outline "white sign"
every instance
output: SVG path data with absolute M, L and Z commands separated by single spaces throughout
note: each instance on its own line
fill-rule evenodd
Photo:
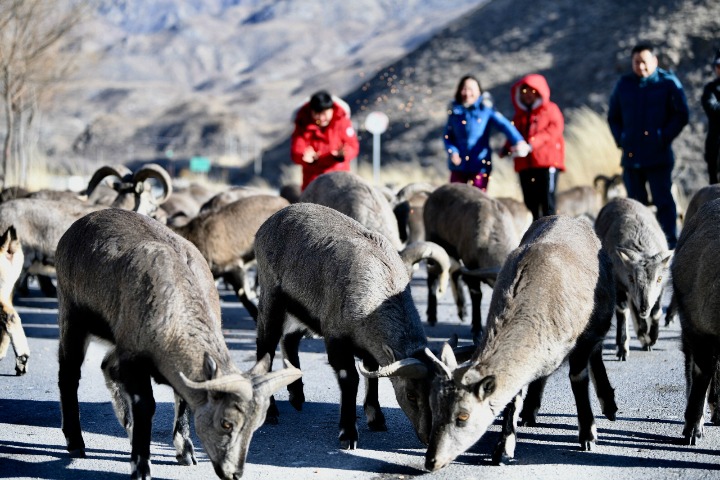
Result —
M 364 123 L 366 130 L 375 135 L 384 133 L 388 127 L 389 121 L 389 117 L 384 113 L 379 111 L 375 111 L 368 114 L 366 118 Z

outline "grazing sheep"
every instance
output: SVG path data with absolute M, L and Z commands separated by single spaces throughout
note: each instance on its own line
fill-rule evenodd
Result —
M 232 361 L 222 333 L 220 303 L 212 275 L 205 260 L 191 243 L 174 234 L 160 223 L 136 213 L 119 209 L 107 209 L 89 214 L 73 224 L 61 238 L 57 248 L 59 351 L 59 384 L 63 430 L 71 457 L 85 457 L 85 448 L 80 423 L 77 391 L 86 347 L 93 336 L 113 344 L 103 362 L 103 369 L 118 420 L 128 432 L 132 447 L 131 458 L 132 478 L 150 479 L 150 447 L 152 420 L 155 409 L 151 380 L 172 386 L 176 394 L 176 415 L 173 441 L 179 463 L 196 463 L 189 434 L 188 407 L 194 414 L 196 431 L 219 477 L 228 480 L 236 480 L 242 475 L 248 448 L 253 432 L 263 422 L 271 394 L 301 376 L 301 371 L 291 367 L 269 374 L 270 357 L 262 358 L 249 372 L 241 373 Z
M 430 400 L 433 418 L 432 432 L 424 466 L 431 471 L 444 467 L 476 442 L 504 409 L 503 433 L 492 458 L 495 464 L 514 458 L 515 432 L 519 412 L 525 424 L 534 424 L 547 378 L 569 357 L 569 375 L 577 408 L 580 444 L 583 450 L 590 450 L 598 437 L 589 396 L 589 382 L 592 375 L 603 413 L 614 421 L 617 408 L 602 358 L 602 342 L 611 324 L 614 301 L 614 284 L 611 262 L 588 222 L 564 216 L 548 216 L 535 221 L 523 238 L 522 243 L 508 258 L 498 276 L 491 302 L 486 334 L 471 359 L 459 366 L 449 347 L 443 350 L 442 361 L 435 359 L 437 374 L 434 380 Z M 523 409 L 522 392 L 528 389 Z
M 15 370 L 17 375 L 24 375 L 27 371 L 27 363 L 29 356 L 29 347 L 21 323 L 20 318 L 12 303 L 13 288 L 21 273 L 24 261 L 24 256 L 15 229 L 11 225 L 0 237 L 0 359 L 4 359 L 11 343 L 15 352 L 16 362 Z
M 465 268 L 454 272 L 451 284 L 454 288 L 458 312 L 461 319 L 465 316 L 465 301 L 462 289 L 457 287 L 457 278 L 462 272 L 464 280 L 470 291 L 472 306 L 472 330 L 475 341 L 479 340 L 482 331 L 481 314 L 481 280 L 493 286 L 492 276 L 484 272 L 493 270 L 496 274 L 504 262 L 506 257 L 519 243 L 511 213 L 501 202 L 492 198 L 477 188 L 464 184 L 455 183 L 444 185 L 435 190 L 427 199 L 424 210 L 424 221 L 427 240 L 438 244 L 446 250 L 449 256 L 458 263 L 462 261 Z M 427 320 L 432 325 L 437 322 L 437 300 L 432 289 L 429 289 Z M 428 279 L 429 285 L 436 281 L 429 272 Z
M 711 420 L 714 425 L 720 425 L 720 302 L 715 288 L 720 281 L 720 261 L 718 254 L 720 247 L 720 199 L 714 199 L 702 205 L 687 221 L 676 247 L 671 267 L 673 288 L 682 331 L 682 345 L 685 356 L 686 391 L 687 401 L 683 433 L 685 445 L 694 445 L 704 435 L 704 413 L 707 399 L 711 412 Z
M 299 202 L 304 202 L 322 205 L 332 208 L 356 220 L 369 229 L 383 234 L 393 245 L 397 251 L 402 248 L 397 221 L 390 205 L 384 195 L 357 175 L 350 172 L 336 171 L 323 174 L 314 179 L 301 194 Z
M 273 214 L 290 203 L 283 198 L 275 195 L 264 195 L 256 194 L 200 214 L 182 227 L 172 227 L 173 231 L 193 243 L 199 250 L 208 263 L 215 278 L 223 278 L 233 289 L 243 305 L 248 311 L 253 319 L 257 319 L 257 308 L 248 295 L 247 268 L 255 259 L 253 245 L 255 234 L 262 223 Z
M 324 337 L 329 363 L 335 371 L 341 391 L 339 437 L 341 448 L 355 449 L 358 438 L 355 407 L 359 377 L 353 358 L 360 358 L 369 377 L 364 406 L 370 430 L 386 430 L 385 420 L 378 401 L 378 376 L 390 376 L 398 403 L 410 420 L 421 441 L 428 442 L 430 414 L 427 398 L 430 381 L 425 350 L 427 341 L 411 295 L 407 266 L 386 237 L 363 226 L 355 220 L 329 207 L 308 203 L 297 203 L 285 208 L 272 216 L 261 226 L 256 235 L 256 254 L 260 294 L 257 324 L 257 356 L 273 355 L 280 340 L 284 357 L 298 368 L 298 344 L 307 331 Z M 304 401 L 302 383 L 298 381 L 288 387 L 291 405 L 300 410 Z M 267 421 L 277 421 L 278 410 L 271 405 Z
M 669 251 L 666 238 L 655 216 L 646 206 L 635 200 L 624 198 L 616 198 L 607 203 L 600 212 L 595 224 L 595 230 L 602 242 L 604 248 L 612 258 L 616 283 L 617 357 L 624 362 L 629 354 L 629 336 L 627 318 L 628 312 L 632 318 L 636 334 L 644 350 L 651 350 L 657 340 L 659 332 L 659 319 L 662 313 L 661 304 L 663 289 L 663 272 L 669 265 L 673 253 Z

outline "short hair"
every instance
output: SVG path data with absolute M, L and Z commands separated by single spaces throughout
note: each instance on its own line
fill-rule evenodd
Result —
M 332 98 L 330 94 L 325 90 L 321 90 L 313 94 L 309 102 L 310 108 L 312 111 L 318 113 L 333 108 L 334 103 Z
M 483 91 L 482 86 L 479 80 L 474 76 L 469 74 L 462 77 L 459 82 L 457 86 L 455 94 L 454 99 L 456 103 L 460 104 L 462 103 L 461 92 L 463 85 L 466 80 L 473 80 L 478 84 L 481 95 Z
M 651 43 L 647 42 L 641 42 L 637 44 L 632 48 L 631 52 L 631 56 L 637 53 L 639 53 L 643 51 L 649 51 L 650 53 L 654 55 L 654 47 Z

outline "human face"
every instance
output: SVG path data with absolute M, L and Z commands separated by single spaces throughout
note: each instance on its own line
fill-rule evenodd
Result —
M 538 92 L 534 89 L 525 84 L 520 87 L 520 100 L 522 104 L 529 107 L 533 105 L 536 100 L 539 96 Z
M 332 108 L 317 112 L 312 111 L 311 114 L 313 120 L 319 127 L 323 128 L 328 126 L 333 117 L 333 109 Z
M 658 61 L 656 56 L 648 50 L 643 50 L 632 55 L 632 68 L 634 73 L 639 77 L 646 78 L 654 73 L 658 65 Z
M 471 79 L 466 79 L 463 83 L 460 93 L 460 97 L 464 106 L 469 106 L 473 104 L 477 101 L 480 96 L 480 86 L 475 80 Z

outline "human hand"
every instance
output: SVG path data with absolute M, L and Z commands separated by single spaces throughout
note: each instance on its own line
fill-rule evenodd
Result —
M 460 165 L 462 161 L 460 156 L 457 152 L 453 152 L 451 156 L 451 161 L 454 165 L 458 166 Z
M 337 150 L 331 151 L 331 155 L 335 158 L 336 161 L 340 162 L 344 161 L 345 153 L 345 146 L 344 144 Z
M 525 141 L 521 141 L 511 147 L 511 151 L 514 157 L 527 157 L 531 150 L 531 146 Z
M 302 160 L 306 163 L 310 163 L 308 164 L 314 163 L 317 158 L 317 154 L 313 148 L 311 147 L 307 147 L 304 152 L 303 155 Z

